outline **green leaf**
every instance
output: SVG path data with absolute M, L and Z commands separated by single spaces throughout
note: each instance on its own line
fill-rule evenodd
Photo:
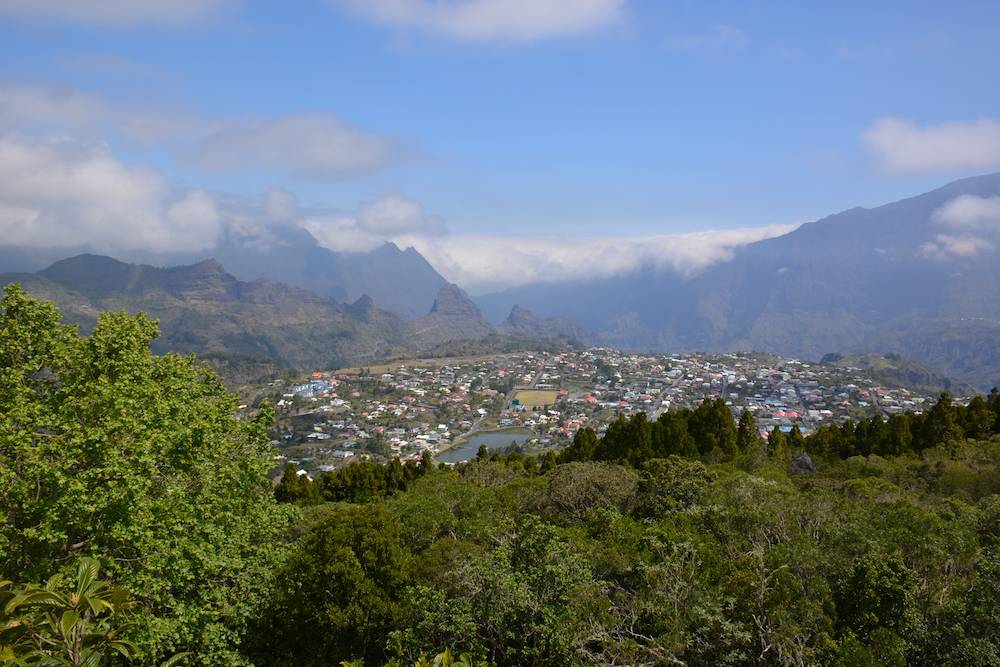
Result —
M 79 614 L 74 611 L 70 610 L 63 613 L 60 620 L 59 626 L 63 636 L 69 639 L 79 619 Z
M 93 558 L 81 558 L 77 567 L 77 594 L 81 597 L 85 596 L 91 589 L 98 576 L 100 568 L 99 562 Z
M 8 602 L 5 608 L 5 613 L 10 614 L 19 607 L 41 605 L 48 606 L 67 607 L 71 606 L 64 597 L 50 591 L 44 590 L 32 590 L 17 596 Z
M 178 653 L 161 663 L 159 667 L 173 667 L 180 664 L 183 660 L 192 655 L 191 652 L 181 652 L 183 653 Z
M 108 646 L 122 655 L 127 659 L 131 659 L 138 651 L 136 646 L 131 642 L 124 640 L 114 640 L 108 643 Z

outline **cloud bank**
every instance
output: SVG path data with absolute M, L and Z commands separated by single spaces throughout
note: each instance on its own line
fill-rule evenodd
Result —
M 367 20 L 388 26 L 420 29 L 470 41 L 531 41 L 590 31 L 613 24 L 621 18 L 626 0 L 341 0 L 340 4 L 353 14 Z
M 1000 165 L 1000 122 L 988 119 L 969 122 L 956 122 L 924 127 L 920 127 L 913 121 L 891 117 L 880 119 L 864 132 L 862 137 L 866 146 L 884 169 L 891 172 L 920 172 L 962 169 L 990 168 Z
M 443 276 L 471 291 L 479 293 L 527 284 L 559 282 L 609 277 L 624 274 L 642 267 L 673 271 L 687 278 L 717 263 L 730 260 L 739 246 L 788 233 L 799 225 L 770 225 L 759 228 L 708 231 L 684 234 L 637 237 L 549 237 L 451 236 L 440 238 L 415 237 L 398 239 L 397 243 L 415 246 Z

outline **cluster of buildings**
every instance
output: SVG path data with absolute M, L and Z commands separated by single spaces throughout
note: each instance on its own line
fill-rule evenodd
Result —
M 329 470 L 355 459 L 417 458 L 426 450 L 436 455 L 451 449 L 451 458 L 475 441 L 475 434 L 499 431 L 518 435 L 527 451 L 541 451 L 567 444 L 580 427 L 589 426 L 601 433 L 618 414 L 630 415 L 642 410 L 655 420 L 665 410 L 696 407 L 704 398 L 722 398 L 738 419 L 744 409 L 754 413 L 763 436 L 775 427 L 788 431 L 797 426 L 806 435 L 821 425 L 880 413 L 885 416 L 909 410 L 919 411 L 936 397 L 903 388 L 882 386 L 862 370 L 752 353 L 660 355 L 636 354 L 603 348 L 582 351 L 496 354 L 478 357 L 400 362 L 372 368 L 315 372 L 298 384 L 273 382 L 262 393 L 277 405 L 279 420 L 273 444 L 282 451 L 275 458 L 294 461 L 308 471 Z

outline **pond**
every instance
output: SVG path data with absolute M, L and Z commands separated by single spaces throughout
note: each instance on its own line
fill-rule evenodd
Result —
M 489 450 L 497 449 L 502 450 L 513 444 L 520 444 L 529 439 L 529 435 L 521 432 L 511 431 L 494 431 L 474 434 L 466 441 L 439 454 L 434 460 L 447 463 L 456 463 L 469 460 L 475 457 L 481 445 L 485 445 Z

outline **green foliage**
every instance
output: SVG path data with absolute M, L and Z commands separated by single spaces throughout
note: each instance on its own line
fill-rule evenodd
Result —
M 340 504 L 296 546 L 278 575 L 275 598 L 248 644 L 257 665 L 283 665 L 324 666 L 355 657 L 375 662 L 382 657 L 386 634 L 392 629 L 401 595 L 410 567 L 410 556 L 401 539 L 399 524 L 383 506 L 374 504 L 356 505 Z
M 183 649 L 194 650 L 203 664 L 225 665 L 240 662 L 231 647 L 265 593 L 271 570 L 281 556 L 273 539 L 290 515 L 274 503 L 266 473 L 271 461 L 265 426 L 271 414 L 265 409 L 256 421 L 235 419 L 237 402 L 217 377 L 187 356 L 152 356 L 148 345 L 157 334 L 156 323 L 142 315 L 102 314 L 90 338 L 80 338 L 72 328 L 59 324 L 59 312 L 50 304 L 29 299 L 18 287 L 9 285 L 0 304 L 0 576 L 39 581 L 66 570 L 68 564 L 84 556 L 99 558 L 110 579 L 141 595 L 140 618 L 128 633 L 144 659 Z
M 105 314 L 89 339 L 60 324 L 58 311 L 12 288 L 0 304 L 0 575 L 50 584 L 0 592 L 7 616 L 0 630 L 0 659 L 12 664 L 94 664 L 99 654 L 111 665 L 133 658 L 145 665 L 183 648 L 200 665 L 506 665 L 673 664 L 706 665 L 1000 665 L 1000 393 L 957 406 L 946 394 L 928 411 L 824 427 L 810 437 L 774 430 L 764 445 L 749 412 L 737 422 L 723 400 L 707 400 L 694 409 L 615 419 L 602 437 L 584 428 L 561 454 L 486 453 L 453 470 L 435 469 L 428 456 L 418 462 L 354 463 L 311 481 L 288 465 L 275 489 L 264 476 L 271 462 L 264 428 L 271 414 L 243 422 L 217 377 L 187 358 L 149 354 L 156 327 L 148 318 Z M 804 449 L 818 462 L 816 474 L 790 475 L 788 459 Z M 80 561 L 74 592 L 58 574 Z M 134 607 L 113 591 L 118 584 L 137 592 Z M 97 561 L 114 584 L 97 583 Z
M 53 575 L 44 586 L 31 584 L 19 589 L 9 589 L 10 581 L 0 585 L 0 665 L 44 665 L 48 667 L 95 667 L 106 660 L 119 656 L 131 662 L 138 652 L 134 644 L 122 638 L 128 622 L 129 610 L 134 604 L 124 588 L 114 587 L 99 579 L 100 565 L 96 559 L 84 558 L 78 562 L 74 581 L 68 587 L 61 574 Z M 161 667 L 177 665 L 186 658 L 186 654 L 176 654 L 164 662 Z

